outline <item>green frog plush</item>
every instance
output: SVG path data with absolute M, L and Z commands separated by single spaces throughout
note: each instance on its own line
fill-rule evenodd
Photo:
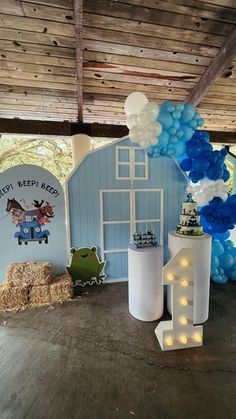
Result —
M 69 274 L 72 278 L 72 280 L 75 286 L 78 285 L 84 286 L 88 284 L 91 285 L 94 283 L 100 284 L 105 279 L 104 269 L 107 262 L 101 262 L 97 254 L 97 248 L 95 247 L 87 248 L 74 248 L 70 249 L 72 256 L 71 265 L 66 267 Z

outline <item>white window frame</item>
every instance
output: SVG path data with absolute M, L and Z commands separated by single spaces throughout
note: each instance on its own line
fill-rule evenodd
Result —
M 116 179 L 119 180 L 148 180 L 148 158 L 147 154 L 144 154 L 145 158 L 146 159 L 142 162 L 135 161 L 135 151 L 138 150 L 143 150 L 139 148 L 141 147 L 120 146 L 116 146 Z M 129 161 L 125 162 L 123 162 L 119 161 L 119 151 L 121 150 L 127 150 L 129 155 Z M 125 177 L 123 177 L 119 176 L 119 170 L 120 166 L 128 166 L 129 168 L 129 176 Z M 135 170 L 136 166 L 144 166 L 144 168 L 145 176 L 139 177 L 135 176 Z
M 160 243 L 163 247 L 163 236 L 164 220 L 163 216 L 164 194 L 164 190 L 159 188 L 155 188 L 151 189 L 103 189 L 99 191 L 100 193 L 100 247 L 101 245 L 100 252 L 103 261 L 106 254 L 119 253 L 128 253 L 128 248 L 112 249 L 105 249 L 104 244 L 105 240 L 104 227 L 105 225 L 130 224 L 130 242 L 134 241 L 133 240 L 133 235 L 136 230 L 136 224 L 145 223 L 160 222 L 160 237 L 158 237 Z M 128 220 L 120 220 L 106 221 L 103 219 L 104 205 L 104 193 L 117 193 L 119 192 L 124 192 L 129 193 L 130 207 L 130 216 Z M 135 196 L 136 192 L 153 192 L 160 193 L 160 218 L 154 219 L 136 219 Z M 127 280 L 127 278 L 120 278 L 115 281 L 122 281 Z

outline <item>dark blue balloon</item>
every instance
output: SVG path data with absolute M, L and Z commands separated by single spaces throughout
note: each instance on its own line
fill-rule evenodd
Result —
M 195 158 L 200 156 L 202 152 L 202 148 L 201 141 L 199 140 L 194 140 L 192 139 L 186 143 L 186 152 L 187 156 L 191 158 Z
M 194 159 L 192 165 L 193 170 L 196 171 L 200 172 L 204 172 L 208 169 L 210 165 L 209 161 L 205 158 L 201 157 Z
M 223 171 L 222 180 L 223 178 L 224 182 L 227 182 L 229 179 L 230 178 L 230 174 L 228 170 L 226 169 L 224 169 Z
M 218 197 L 214 197 L 209 203 L 209 206 L 213 208 L 218 208 L 222 206 L 224 202 L 222 198 Z
M 220 151 L 220 153 L 224 158 L 228 153 L 228 152 L 226 148 L 222 148 Z
M 206 171 L 206 176 L 211 180 L 217 180 L 221 178 L 223 174 L 223 172 L 222 168 L 216 165 L 212 164 L 211 164 L 209 168 Z
M 181 161 L 183 162 L 180 163 L 180 167 L 183 171 L 187 171 L 186 172 L 191 170 L 192 168 L 192 160 L 188 158 L 187 158 Z
M 193 183 L 197 183 L 200 180 L 204 178 L 204 173 L 200 172 L 197 172 L 192 170 L 191 172 L 190 170 L 189 177 Z

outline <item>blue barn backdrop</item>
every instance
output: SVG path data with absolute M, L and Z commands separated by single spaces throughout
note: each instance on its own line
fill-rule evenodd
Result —
M 69 226 L 69 241 L 71 247 L 84 247 L 96 245 L 99 250 L 100 257 L 107 261 L 106 272 L 108 281 L 126 280 L 128 276 L 128 257 L 127 248 L 132 239 L 132 233 L 140 230 L 144 232 L 147 228 L 155 230 L 159 242 L 164 245 L 165 263 L 168 259 L 168 231 L 175 229 L 178 221 L 182 203 L 185 198 L 187 182 L 175 160 L 167 156 L 152 159 L 148 158 L 144 150 L 133 144 L 129 139 L 125 138 L 89 153 L 73 171 L 67 181 L 67 195 Z

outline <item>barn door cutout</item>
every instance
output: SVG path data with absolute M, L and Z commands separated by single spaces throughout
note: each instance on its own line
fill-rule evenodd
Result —
M 2 173 L 0 177 L 0 227 L 1 235 L 0 282 L 5 279 L 5 270 L 8 264 L 13 262 L 50 261 L 55 267 L 55 273 L 64 273 L 67 257 L 65 218 L 64 195 L 61 185 L 55 177 L 48 171 L 40 167 L 33 165 L 19 165 L 8 170 Z
M 100 233 L 101 253 L 102 259 L 107 261 L 106 273 L 109 280 L 127 280 L 128 274 L 128 245 L 133 240 L 132 236 L 135 231 L 143 231 L 147 228 L 154 230 L 157 235 L 159 243 L 163 244 L 163 189 L 112 189 L 110 190 L 100 190 Z

